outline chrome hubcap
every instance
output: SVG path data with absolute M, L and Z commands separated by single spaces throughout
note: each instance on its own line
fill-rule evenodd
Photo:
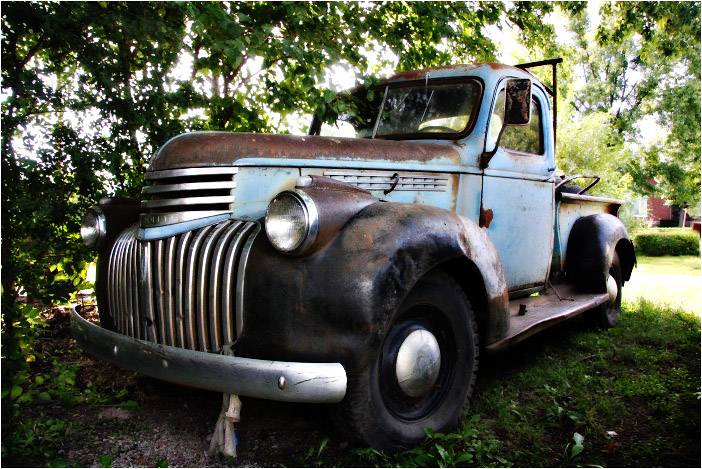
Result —
M 428 392 L 437 380 L 441 365 L 441 356 L 439 344 L 434 335 L 426 329 L 418 329 L 410 333 L 402 343 L 398 351 L 395 370 L 399 386 L 404 393 L 411 397 L 418 397 Z
M 609 296 L 608 303 L 609 305 L 613 305 L 615 303 L 618 296 L 618 287 L 616 279 L 611 275 L 609 275 L 607 281 L 607 291 Z

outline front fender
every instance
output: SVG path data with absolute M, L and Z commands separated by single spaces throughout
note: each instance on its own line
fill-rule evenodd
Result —
M 467 259 L 478 269 L 482 278 L 488 322 L 486 333 L 491 341 L 504 336 L 509 327 L 507 290 L 503 271 L 496 250 L 486 235 L 476 224 L 449 211 L 417 204 L 376 203 L 362 210 L 346 224 L 336 237 L 311 256 L 298 258 L 283 255 L 274 249 L 265 237 L 258 237 L 250 253 L 244 297 L 244 327 L 236 348 L 237 355 L 283 360 L 318 361 L 340 361 L 350 373 L 365 366 L 381 342 L 399 306 L 417 281 L 431 269 L 450 260 Z

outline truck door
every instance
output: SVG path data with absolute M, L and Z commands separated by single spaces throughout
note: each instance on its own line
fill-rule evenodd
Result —
M 504 268 L 510 296 L 517 296 L 537 290 L 546 284 L 551 262 L 554 231 L 554 187 L 551 176 L 555 166 L 554 161 L 553 137 L 550 121 L 550 104 L 543 91 L 538 86 L 532 86 L 531 119 L 526 126 L 507 126 L 500 142 L 500 146 L 483 173 L 483 187 L 480 225 L 485 229 L 497 248 Z M 505 99 L 505 81 L 503 79 L 494 97 L 486 135 L 486 150 L 493 149 L 502 124 Z

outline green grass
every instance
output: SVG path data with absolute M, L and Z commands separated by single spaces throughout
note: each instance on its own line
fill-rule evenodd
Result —
M 696 275 L 697 276 L 701 275 L 700 257 L 696 256 L 649 256 L 637 255 L 637 266 L 634 271 L 635 273 L 656 274 Z
M 525 466 L 540 467 L 571 466 L 700 466 L 700 317 L 643 301 L 624 305 L 620 326 L 607 331 L 591 331 L 580 321 L 571 321 L 539 335 L 508 352 L 482 358 L 476 391 L 468 414 L 459 430 L 448 435 L 431 434 L 422 446 L 390 458 L 369 450 L 357 450 L 354 454 L 366 464 L 388 466 Z
M 680 234 L 691 233 L 694 231 L 689 227 L 670 227 L 666 228 L 654 227 L 649 228 L 644 228 L 636 231 L 633 235 L 645 233 L 650 234 L 648 233 Z
M 657 257 L 637 256 L 637 266 L 633 272 L 631 280 L 624 285 L 623 296 L 624 301 L 634 302 L 639 298 L 645 298 L 652 302 L 682 309 L 702 316 L 702 278 L 700 268 L 700 258 L 696 256 L 663 256 Z

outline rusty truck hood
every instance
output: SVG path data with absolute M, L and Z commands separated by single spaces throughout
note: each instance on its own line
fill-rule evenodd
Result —
M 276 165 L 274 160 L 278 160 L 280 166 L 286 166 L 286 160 L 310 160 L 310 166 L 313 160 L 335 160 L 348 161 L 351 166 L 356 162 L 394 162 L 442 165 L 460 165 L 461 159 L 456 147 L 450 141 L 445 144 L 420 142 L 411 142 L 330 137 L 218 132 L 192 132 L 175 137 L 162 146 L 152 158 L 149 165 L 149 171 L 178 168 L 213 166 L 229 166 L 243 163 L 244 159 L 271 159 L 265 165 Z

